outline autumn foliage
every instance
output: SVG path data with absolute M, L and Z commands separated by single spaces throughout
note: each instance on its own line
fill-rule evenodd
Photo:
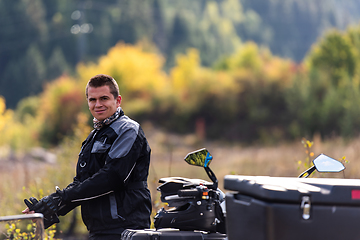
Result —
M 49 146 L 60 143 L 64 137 L 72 134 L 77 123 L 79 112 L 89 117 L 88 122 L 91 126 L 91 117 L 87 110 L 84 88 L 89 78 L 99 73 L 110 74 L 118 82 L 123 99 L 122 106 L 127 114 L 141 122 L 148 121 L 169 131 L 184 133 L 195 132 L 197 123 L 202 122 L 206 130 L 206 137 L 212 139 L 238 140 L 249 143 L 254 141 L 269 143 L 274 140 L 297 138 L 311 135 L 317 132 L 324 136 L 331 135 L 353 136 L 360 126 L 360 116 L 357 109 L 360 100 L 358 67 L 359 63 L 359 45 L 357 39 L 360 33 L 359 28 L 353 27 L 345 32 L 331 31 L 316 44 L 303 63 L 298 63 L 272 55 L 270 51 L 251 42 L 245 43 L 235 52 L 218 60 L 212 68 L 202 66 L 198 49 L 188 49 L 185 53 L 177 55 L 175 66 L 167 72 L 164 71 L 164 59 L 150 43 L 144 41 L 134 45 L 118 43 L 96 62 L 78 64 L 76 76 L 64 75 L 58 79 L 47 84 L 42 94 L 22 101 L 15 111 L 6 109 L 4 99 L 0 99 L 0 130 L 3 134 L 2 144 L 10 144 L 15 148 L 24 143 L 24 135 L 34 143 Z

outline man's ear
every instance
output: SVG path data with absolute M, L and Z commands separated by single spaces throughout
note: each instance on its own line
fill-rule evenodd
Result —
M 122 98 L 120 94 L 116 99 L 117 105 L 117 107 L 119 107 L 121 103 Z

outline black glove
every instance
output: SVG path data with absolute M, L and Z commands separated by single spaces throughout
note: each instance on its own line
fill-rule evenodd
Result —
M 39 202 L 36 198 L 32 197 L 30 197 L 28 201 L 28 199 L 24 199 L 24 202 L 31 212 L 32 211 L 39 212 L 40 207 L 41 209 L 41 204 L 39 204 Z
M 39 202 L 36 198 L 30 196 L 29 200 L 25 199 L 24 200 L 25 204 L 26 204 L 30 211 L 34 211 L 37 213 L 42 213 L 44 216 L 44 220 L 43 218 L 44 224 L 44 228 L 46 229 L 52 225 L 60 222 L 58 217 L 56 213 L 50 214 L 49 214 L 47 210 L 47 205 L 46 207 L 45 202 L 42 201 L 42 198 Z
M 57 213 L 61 206 L 62 200 L 62 199 L 58 191 L 56 192 L 42 198 L 42 199 L 39 201 L 44 203 L 45 209 L 44 215 L 52 215 Z

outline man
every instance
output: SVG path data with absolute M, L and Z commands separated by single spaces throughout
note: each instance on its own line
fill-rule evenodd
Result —
M 63 190 L 58 189 L 55 193 L 45 197 L 38 201 L 34 198 L 30 198 L 30 202 L 25 200 L 28 206 L 22 213 L 40 212 L 44 214 L 45 228 L 58 221 L 57 215 L 63 216 L 80 204 L 81 206 L 82 219 L 89 231 L 90 239 L 119 239 L 122 232 L 125 228 L 137 229 L 150 228 L 151 203 L 150 192 L 147 186 L 147 181 L 150 159 L 150 148 L 139 124 L 126 116 L 120 106 L 122 98 L 119 94 L 119 89 L 115 80 L 110 76 L 101 74 L 91 78 L 86 87 L 86 97 L 90 111 L 94 118 L 94 129 L 83 143 L 79 155 L 75 180 Z

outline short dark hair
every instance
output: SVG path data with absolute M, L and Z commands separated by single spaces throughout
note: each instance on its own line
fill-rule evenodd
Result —
M 111 77 L 111 76 L 103 74 L 98 74 L 93 77 L 88 81 L 85 92 L 86 94 L 86 98 L 88 98 L 88 88 L 91 87 L 96 87 L 94 88 L 105 86 L 109 86 L 110 92 L 114 97 L 115 98 L 117 98 L 120 94 L 118 85 L 114 78 Z

